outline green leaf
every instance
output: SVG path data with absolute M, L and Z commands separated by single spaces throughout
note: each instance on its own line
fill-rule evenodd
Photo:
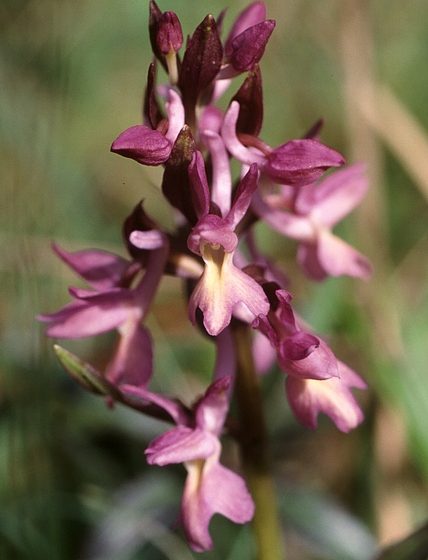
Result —
M 400 542 L 387 548 L 378 556 L 376 560 L 426 560 L 428 557 L 428 522 L 424 526 Z
M 71 377 L 86 389 L 95 394 L 116 396 L 117 391 L 95 368 L 72 353 L 58 345 L 54 345 L 54 350 L 60 363 Z

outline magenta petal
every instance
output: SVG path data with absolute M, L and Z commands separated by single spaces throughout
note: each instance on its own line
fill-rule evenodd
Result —
M 231 208 L 226 218 L 226 220 L 234 229 L 245 215 L 251 203 L 253 195 L 257 188 L 257 183 L 259 175 L 257 164 L 252 164 L 249 170 L 238 185 Z
M 238 237 L 225 219 L 213 214 L 207 214 L 201 218 L 197 224 L 192 230 L 188 238 L 188 246 L 190 250 L 197 254 L 203 254 L 204 250 L 204 244 L 212 244 L 216 246 L 221 246 L 222 249 L 228 253 L 234 251 L 238 243 Z
M 253 197 L 252 208 L 256 214 L 272 228 L 280 233 L 293 239 L 302 240 L 312 239 L 314 235 L 314 229 L 312 224 L 306 216 L 299 216 L 283 210 L 276 209 L 271 207 L 261 198 L 260 194 L 256 192 Z
M 165 162 L 169 158 L 172 148 L 170 141 L 164 135 L 157 131 L 151 129 L 144 125 L 137 125 L 129 128 L 120 134 L 111 147 L 111 151 L 120 155 L 133 159 L 142 164 L 155 166 Z
M 228 469 L 224 468 L 214 460 L 205 462 L 204 464 L 196 463 L 187 464 L 188 475 L 182 501 L 182 520 L 186 536 L 192 549 L 198 552 L 209 550 L 212 546 L 212 542 L 209 532 L 209 524 L 213 514 L 218 513 L 237 523 L 245 523 L 251 520 L 254 514 L 254 503 L 242 478 Z
M 344 432 L 348 432 L 362 422 L 364 416 L 357 402 L 346 384 L 338 378 L 334 378 L 325 380 L 309 380 L 297 379 L 290 376 L 286 382 L 286 387 L 288 399 L 291 407 L 298 420 L 308 427 L 314 429 L 317 425 L 317 418 L 319 413 L 323 413 L 329 416 L 336 425 L 338 429 Z
M 203 138 L 209 149 L 211 155 L 212 167 L 211 196 L 212 202 L 216 204 L 220 210 L 222 216 L 226 216 L 230 208 L 231 200 L 232 183 L 230 171 L 230 167 L 229 158 L 223 140 L 219 134 L 208 130 L 203 132 Z
M 344 363 L 338 360 L 339 374 L 340 378 L 345 385 L 351 388 L 363 389 L 367 389 L 367 384 L 357 373 Z
M 361 201 L 367 192 L 368 186 L 368 182 L 364 172 L 366 168 L 362 165 L 358 164 L 337 171 L 332 174 L 317 184 L 311 185 L 301 190 L 296 200 L 296 211 L 301 214 L 309 214 L 319 223 L 329 228 L 336 224 L 353 210 Z
M 132 303 L 132 292 L 125 288 L 115 287 L 99 292 L 93 290 L 81 289 L 82 288 L 69 287 L 69 291 L 72 296 L 78 299 L 84 300 L 92 305 L 97 305 L 118 306 Z
M 305 358 L 292 360 L 287 357 L 287 344 L 280 344 L 279 349 L 279 362 L 281 367 L 292 376 L 300 378 L 322 380 L 339 376 L 338 362 L 334 354 L 325 342 L 320 339 L 315 339 L 319 341 L 319 346 L 315 348 Z
M 232 47 L 230 57 L 231 62 L 234 68 L 239 71 L 251 70 L 259 62 L 263 55 L 267 43 L 272 32 L 275 27 L 275 20 L 266 20 L 246 29 L 232 40 Z
M 215 453 L 219 448 L 220 444 L 215 436 L 198 428 L 194 429 L 183 426 L 179 426 L 163 434 L 151 442 L 145 452 L 148 464 L 163 466 L 170 464 L 176 464 L 201 459 L 205 459 Z
M 39 320 L 50 323 L 47 329 L 46 334 L 51 337 L 68 339 L 79 338 L 96 335 L 113 329 L 125 322 L 131 313 L 131 309 L 125 304 L 119 305 L 115 302 L 111 303 L 103 302 L 99 304 L 95 304 L 82 300 L 70 303 L 57 312 L 49 315 L 43 315 L 39 316 Z
M 336 151 L 312 139 L 303 139 L 290 141 L 273 150 L 268 157 L 264 170 L 272 179 L 285 184 L 297 186 L 307 185 L 320 177 L 328 168 L 341 166 L 344 162 L 343 157 Z
M 245 8 L 238 16 L 233 24 L 230 32 L 225 43 L 225 56 L 229 58 L 233 50 L 232 47 L 232 42 L 235 37 L 239 35 L 247 29 L 265 20 L 266 18 L 266 8 L 264 2 L 256 1 Z
M 206 265 L 203 274 L 191 296 L 189 304 L 189 313 L 191 320 L 195 321 L 195 311 L 199 306 L 204 316 L 204 326 L 209 334 L 216 336 L 230 323 L 234 306 L 239 303 L 243 303 L 253 316 L 266 315 L 269 309 L 269 303 L 260 285 L 248 275 L 233 265 L 232 260 L 232 254 L 226 253 L 222 255 L 211 249 L 209 258 L 204 253 L 204 258 Z
M 196 414 L 196 420 L 197 426 L 201 429 L 217 435 L 221 433 L 229 407 L 229 395 L 232 381 L 230 375 L 219 379 L 210 385 L 205 394 L 200 400 L 197 405 Z
M 310 278 L 316 281 L 321 281 L 328 277 L 328 274 L 322 264 L 320 263 L 318 255 L 318 248 L 316 243 L 301 243 L 298 247 L 297 260 L 306 275 Z
M 240 108 L 238 101 L 232 101 L 229 108 L 226 113 L 223 122 L 221 133 L 222 137 L 229 152 L 238 160 L 249 165 L 256 163 L 262 166 L 265 164 L 265 156 L 262 154 L 256 154 L 240 142 L 236 134 L 236 125 L 238 120 Z
M 192 199 L 195 207 L 195 211 L 198 218 L 208 214 L 209 210 L 210 196 L 207 178 L 206 175 L 204 159 L 200 151 L 195 151 L 193 155 L 192 160 L 188 168 L 190 183 L 192 190 Z
M 318 236 L 317 253 L 320 265 L 326 272 L 330 276 L 336 276 L 345 275 L 365 279 L 369 278 L 372 272 L 372 268 L 367 258 L 353 248 L 348 244 L 327 230 L 321 230 Z
M 279 338 L 278 334 L 267 317 L 265 316 L 259 316 L 252 322 L 252 327 L 259 330 L 269 341 L 272 346 L 276 348 L 279 344 Z
M 223 112 L 219 108 L 212 105 L 207 105 L 203 110 L 198 120 L 199 129 L 200 133 L 207 131 L 213 132 L 219 134 L 223 120 Z
M 89 283 L 93 287 L 101 290 L 118 285 L 129 267 L 131 263 L 125 259 L 108 251 L 89 249 L 73 252 L 68 252 L 64 250 L 56 244 L 53 244 L 53 249 L 58 256 L 71 268 Z
M 139 387 L 145 387 L 151 378 L 153 366 L 152 343 L 148 330 L 136 321 L 132 320 L 124 324 L 120 330 L 120 340 L 113 359 L 109 364 L 105 374 L 107 379 L 116 385 L 121 384 L 127 384 Z
M 168 129 L 165 137 L 170 141 L 171 145 L 174 144 L 175 140 L 185 124 L 185 114 L 184 109 L 181 98 L 178 94 L 174 89 L 170 88 L 168 92 L 168 102 L 166 105 L 168 116 Z
M 210 502 L 214 511 L 226 517 L 236 523 L 245 523 L 251 520 L 254 514 L 254 504 L 244 481 L 241 477 L 230 470 L 217 463 L 213 465 L 205 479 L 203 491 L 206 500 Z
M 292 297 L 288 291 L 283 289 L 278 289 L 275 293 L 277 299 L 279 303 L 278 317 L 290 333 L 293 333 L 297 331 L 295 316 L 291 305 Z
M 281 345 L 281 349 L 283 357 L 288 360 L 302 360 L 306 358 L 319 347 L 320 343 L 318 338 L 306 332 L 296 332 L 296 333 L 286 338 Z

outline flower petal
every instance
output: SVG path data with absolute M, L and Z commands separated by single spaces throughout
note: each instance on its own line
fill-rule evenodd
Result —
M 220 444 L 215 436 L 198 428 L 194 429 L 183 426 L 179 426 L 163 434 L 151 442 L 145 452 L 148 464 L 152 465 L 154 464 L 162 466 L 203 459 L 209 457 L 218 450 Z
M 185 114 L 182 101 L 178 93 L 172 88 L 168 88 L 168 101 L 166 104 L 166 108 L 168 116 L 168 129 L 165 136 L 169 141 L 172 146 L 185 123 Z
M 212 167 L 211 199 L 219 208 L 223 217 L 228 213 L 231 203 L 232 182 L 231 177 L 229 160 L 223 140 L 217 133 L 207 130 L 203 132 L 203 138 L 208 147 L 211 155 Z
M 317 281 L 321 281 L 328 277 L 328 274 L 319 259 L 317 250 L 318 248 L 316 243 L 300 243 L 298 247 L 297 260 L 306 275 L 313 280 Z
M 81 300 L 70 303 L 55 313 L 38 316 L 38 320 L 49 323 L 46 333 L 50 337 L 70 339 L 87 337 L 99 334 L 114 329 L 127 320 L 132 310 L 126 301 L 119 305 L 117 301 L 110 302 L 106 301 L 98 303 L 93 303 L 89 301 Z
M 212 542 L 209 532 L 209 524 L 213 514 L 218 513 L 237 523 L 245 523 L 251 520 L 254 514 L 254 504 L 243 479 L 238 475 L 222 466 L 215 460 L 188 463 L 186 467 L 188 472 L 182 503 L 182 520 L 187 539 L 192 549 L 198 552 L 202 552 L 212 548 Z
M 259 175 L 257 164 L 252 164 L 250 168 L 238 185 L 231 208 L 226 218 L 226 220 L 234 230 L 246 213 L 251 203 L 253 195 L 257 188 L 257 183 Z
M 268 157 L 264 170 L 272 179 L 280 183 L 297 186 L 307 185 L 317 179 L 330 167 L 338 167 L 344 164 L 344 158 L 338 152 L 315 140 L 309 139 L 303 139 L 301 140 L 293 140 L 286 143 L 273 150 Z
M 294 361 L 298 360 L 302 360 L 306 358 L 320 346 L 320 342 L 318 338 L 308 333 L 301 331 L 302 332 L 297 332 L 288 337 L 283 341 L 281 346 L 282 354 L 286 359 Z
M 211 256 L 203 255 L 206 265 L 203 274 L 191 296 L 189 304 L 189 312 L 190 318 L 194 323 L 196 308 L 200 308 L 204 316 L 204 325 L 208 333 L 214 336 L 218 335 L 230 322 L 234 306 L 238 303 L 243 303 L 255 317 L 259 315 L 266 315 L 269 309 L 269 303 L 261 287 L 249 276 L 233 265 L 232 260 L 232 254 L 225 253 L 219 258 L 214 250 L 210 250 Z
M 307 356 L 300 359 L 289 359 L 288 354 L 290 347 L 287 342 L 288 338 L 279 345 L 278 352 L 279 364 L 284 371 L 295 377 L 309 379 L 323 380 L 339 376 L 338 362 L 334 354 L 325 342 L 306 333 L 300 333 L 298 335 L 305 334 L 305 337 L 311 337 L 319 342 L 319 346 L 314 348 L 315 344 L 308 347 L 313 349 Z
M 200 151 L 195 151 L 188 168 L 189 180 L 190 178 L 191 193 L 194 204 L 196 214 L 198 218 L 205 216 L 209 212 L 210 196 L 208 183 L 206 175 L 205 165 L 203 157 Z
M 367 258 L 328 230 L 321 230 L 318 235 L 317 253 L 320 265 L 326 272 L 330 276 L 336 276 L 345 275 L 365 279 L 369 278 L 372 272 L 372 268 Z
M 166 242 L 166 237 L 164 233 L 159 230 L 151 230 L 145 231 L 135 230 L 130 233 L 129 237 L 129 241 L 136 247 L 140 249 L 151 250 L 155 250 L 165 246 Z
M 223 122 L 221 134 L 228 150 L 233 156 L 241 162 L 250 165 L 255 162 L 260 166 L 264 165 L 266 159 L 264 155 L 258 154 L 244 146 L 239 140 L 236 134 L 236 127 L 240 110 L 239 102 L 233 100 L 229 108 L 226 113 Z
M 115 385 L 122 384 L 127 384 L 139 387 L 145 387 L 148 383 L 151 377 L 153 368 L 153 360 L 152 343 L 149 332 L 146 328 L 139 324 L 139 321 L 131 320 L 120 327 L 120 340 L 114 356 L 108 366 L 105 374 L 107 379 Z
M 111 151 L 125 157 L 133 159 L 142 164 L 153 166 L 159 165 L 164 162 L 169 158 L 172 148 L 172 144 L 163 134 L 144 125 L 136 125 L 127 129 L 118 136 L 111 146 Z
M 93 249 L 89 249 L 72 252 L 67 252 L 56 244 L 53 244 L 53 249 L 58 256 L 71 268 L 84 279 L 93 287 L 100 290 L 116 286 L 120 283 L 131 263 L 123 258 L 107 251 Z
M 252 208 L 257 215 L 261 218 L 274 230 L 293 239 L 302 240 L 311 240 L 314 236 L 314 228 L 309 219 L 305 216 L 299 216 L 283 210 L 278 210 L 271 206 L 256 192 L 253 197 Z
M 323 413 L 329 416 L 336 425 L 338 429 L 344 432 L 348 432 L 362 422 L 364 417 L 362 411 L 350 390 L 343 381 L 338 378 L 333 378 L 325 380 L 310 380 L 298 379 L 291 376 L 287 378 L 286 385 L 287 396 L 291 407 L 298 420 L 308 427 L 314 429 L 317 427 L 317 418 L 319 413 Z
M 233 24 L 225 43 L 225 53 L 226 57 L 230 56 L 232 52 L 232 42 L 235 37 L 239 35 L 247 29 L 265 20 L 266 18 L 266 8 L 264 2 L 257 1 L 252 3 L 248 6 L 238 15 Z
M 232 380 L 230 375 L 221 378 L 212 383 L 198 403 L 196 409 L 196 423 L 199 428 L 217 435 L 221 433 L 229 407 L 229 401 L 231 385 Z
M 368 182 L 364 173 L 365 168 L 362 164 L 357 164 L 337 171 L 333 173 L 319 183 L 311 185 L 301 190 L 298 195 L 295 203 L 297 212 L 301 214 L 309 214 L 319 223 L 329 228 L 333 226 L 353 210 L 361 201 L 367 192 L 368 186 Z
M 252 70 L 262 57 L 271 34 L 277 23 L 273 20 L 266 20 L 246 29 L 232 40 L 231 46 L 230 61 L 235 69 L 242 72 L 248 70 Z

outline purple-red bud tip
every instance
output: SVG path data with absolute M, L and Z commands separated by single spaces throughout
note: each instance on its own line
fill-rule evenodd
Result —
M 266 45 L 273 30 L 276 24 L 275 20 L 266 20 L 247 29 L 235 37 L 232 42 L 232 51 L 230 57 L 231 63 L 236 70 L 241 71 L 251 70 L 260 60 L 263 55 Z
M 163 13 L 158 22 L 158 27 L 156 37 L 156 42 L 159 49 L 162 54 L 166 55 L 172 52 L 179 52 L 183 42 L 183 37 L 181 25 L 179 19 L 175 13 L 171 11 L 168 11 Z
M 118 136 L 111 146 L 111 151 L 126 157 L 133 159 L 142 164 L 149 165 L 158 165 L 165 162 L 169 157 L 172 147 L 170 142 L 160 132 L 151 129 L 144 125 L 137 125 L 127 129 Z

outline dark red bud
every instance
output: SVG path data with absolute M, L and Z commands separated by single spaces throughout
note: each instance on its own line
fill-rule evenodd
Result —
M 216 76 L 220 68 L 223 55 L 223 51 L 215 20 L 210 14 L 199 25 L 188 42 L 181 68 L 179 85 L 182 93 L 184 106 L 185 106 L 187 122 L 192 122 L 193 112 L 199 95 L 210 85 Z
M 159 23 L 162 16 L 162 12 L 161 11 L 154 0 L 151 0 L 149 6 L 149 32 L 150 40 L 153 52 L 157 57 L 157 44 L 156 40 Z
M 275 20 L 266 20 L 247 29 L 235 37 L 232 42 L 232 51 L 230 56 L 230 60 L 234 68 L 239 71 L 251 70 L 255 64 L 259 62 L 262 57 L 269 38 L 275 26 Z
M 257 136 L 261 129 L 263 121 L 263 98 L 261 72 L 257 64 L 253 71 L 248 76 L 232 100 L 238 102 L 240 106 L 239 116 L 236 127 L 237 132 Z
M 170 157 L 166 163 L 162 183 L 162 192 L 172 206 L 180 210 L 190 223 L 195 223 L 197 219 L 191 193 L 191 188 L 188 169 L 193 157 L 195 150 L 195 143 L 189 127 L 185 125 L 180 132 L 173 147 Z
M 148 124 L 153 129 L 157 129 L 158 125 L 164 118 L 156 96 L 156 61 L 150 64 L 147 77 L 147 81 L 143 104 L 143 116 L 145 124 Z
M 159 50 L 164 56 L 172 52 L 178 52 L 182 46 L 183 40 L 182 28 L 179 20 L 176 14 L 171 11 L 163 13 L 157 25 L 156 43 Z

